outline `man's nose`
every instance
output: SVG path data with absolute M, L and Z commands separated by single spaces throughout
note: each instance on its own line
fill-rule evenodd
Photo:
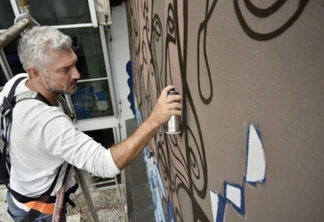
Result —
M 72 79 L 80 79 L 80 74 L 76 67 L 74 67 L 72 75 Z

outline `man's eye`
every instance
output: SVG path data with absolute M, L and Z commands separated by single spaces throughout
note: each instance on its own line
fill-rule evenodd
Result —
M 63 74 L 64 73 L 68 72 L 69 68 L 64 68 L 60 70 Z

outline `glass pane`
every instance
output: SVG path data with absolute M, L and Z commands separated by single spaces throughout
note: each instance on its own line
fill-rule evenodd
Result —
M 93 131 L 89 131 L 83 132 L 93 138 L 95 141 L 103 145 L 104 147 L 108 149 L 114 145 L 115 143 L 113 131 L 113 129 L 109 128 L 110 129 L 96 130 Z M 106 187 L 116 185 L 114 184 L 116 183 L 111 181 L 112 178 L 103 178 L 95 176 L 91 174 L 89 174 L 91 180 L 91 184 L 92 184 L 97 188 L 104 188 Z M 118 182 L 121 183 L 121 174 L 118 174 L 117 177 Z
M 102 46 L 99 32 L 99 28 L 94 28 L 88 27 L 90 28 L 82 28 L 66 29 L 60 30 L 70 36 L 73 41 L 73 48 L 78 57 L 77 67 L 81 75 L 81 79 L 86 79 L 107 77 L 104 60 Z
M 0 67 L 0 87 L 3 87 L 4 85 L 7 81 L 7 80 L 2 69 L 2 67 Z
M 14 23 L 15 16 L 9 0 L 0 0 L 0 29 L 6 29 L 13 25 Z
M 91 137 L 97 142 L 101 144 L 106 148 L 108 149 L 115 144 L 113 130 L 112 128 L 107 128 L 109 129 L 96 130 L 83 132 L 86 134 Z
M 102 78 L 107 78 L 107 74 L 106 72 L 99 30 L 98 28 L 82 28 L 66 29 L 60 30 L 70 36 L 73 42 L 73 48 L 78 58 L 77 68 L 81 75 L 81 79 Z M 17 42 L 20 37 L 19 35 L 18 37 L 7 45 L 4 49 L 6 55 L 9 63 L 12 70 L 13 75 L 25 72 L 20 62 L 17 52 Z
M 30 13 L 39 24 L 44 25 L 57 25 L 70 24 L 87 23 L 91 23 L 91 18 L 88 4 L 88 0 L 45 0 L 47 1 L 41 0 L 27 0 L 30 7 Z
M 15 75 L 21 73 L 25 73 L 25 72 L 20 61 L 17 51 L 17 46 L 18 40 L 20 37 L 19 35 L 17 38 L 12 41 L 3 49 L 6 56 L 7 60 L 9 64 L 13 75 Z
M 108 116 L 113 115 L 112 103 L 108 84 L 108 80 L 103 80 L 99 81 L 84 82 L 78 83 L 78 89 L 71 97 L 77 119 L 83 119 L 99 117 Z

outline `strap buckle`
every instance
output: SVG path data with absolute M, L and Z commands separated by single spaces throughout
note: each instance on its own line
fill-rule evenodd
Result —
M 11 114 L 12 108 L 13 110 L 12 106 L 7 97 L 4 97 L 3 99 L 3 103 L 1 109 L 1 114 L 3 117 L 7 117 L 10 112 Z

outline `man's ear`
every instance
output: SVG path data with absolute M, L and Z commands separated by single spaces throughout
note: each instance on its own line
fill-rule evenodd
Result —
M 39 81 L 41 80 L 41 75 L 37 68 L 33 67 L 28 67 L 27 70 L 27 72 L 31 78 L 32 78 Z

